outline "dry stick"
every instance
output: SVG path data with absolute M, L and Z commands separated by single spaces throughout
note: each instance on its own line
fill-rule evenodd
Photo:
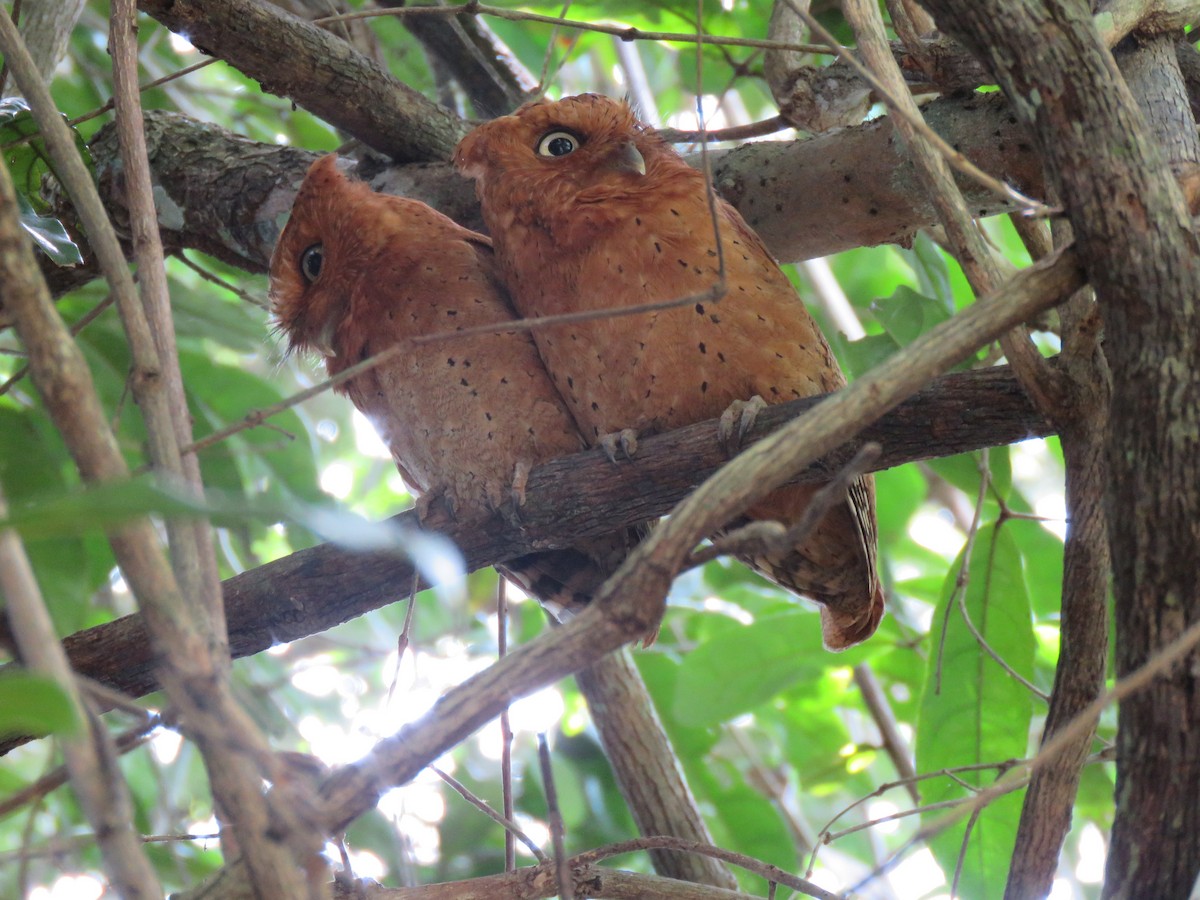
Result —
M 450 882 L 397 889 L 372 888 L 366 896 L 380 900 L 469 900 L 513 898 L 524 900 L 556 897 L 557 891 L 552 864 L 520 869 L 512 873 L 503 873 Z M 619 900 L 762 900 L 753 894 L 696 884 L 659 876 L 635 873 L 586 863 L 572 869 L 577 884 L 587 886 L 589 897 Z M 355 894 L 353 886 L 338 891 L 339 900 L 364 900 L 363 894 Z M 245 896 L 227 892 L 219 895 L 210 893 L 204 900 L 244 900 Z
M 667 849 L 700 854 L 724 861 L 758 875 L 770 882 L 780 884 L 820 900 L 839 900 L 839 895 L 824 889 L 806 879 L 795 876 L 778 867 L 736 852 L 692 841 L 666 836 L 640 838 L 614 844 L 581 853 L 572 858 L 571 865 L 590 864 L 613 856 L 652 849 Z
M 952 248 L 977 295 L 995 290 L 1004 280 L 979 228 L 968 212 L 966 204 L 950 170 L 951 166 L 972 178 L 984 177 L 993 190 L 998 186 L 1015 194 L 1010 187 L 981 172 L 926 124 L 908 89 L 886 38 L 877 3 L 866 0 L 843 0 L 843 12 L 854 30 L 860 50 L 877 78 L 846 52 L 841 55 L 879 91 L 896 116 L 895 127 L 909 149 L 919 178 L 929 191 Z M 1061 380 L 1054 377 L 1021 323 L 1015 332 L 1000 336 L 1001 344 L 1023 385 L 1044 412 L 1062 404 L 1063 388 Z M 1029 214 L 1045 214 L 1049 209 L 1018 194 L 1022 208 Z M 804 18 L 824 38 L 830 37 L 807 12 Z
M 234 809 L 245 832 L 256 883 L 300 892 L 301 878 L 277 836 L 291 814 L 275 807 L 269 814 L 261 794 L 262 775 L 258 763 L 269 763 L 269 755 L 253 723 L 234 702 L 210 652 L 214 639 L 185 602 L 175 578 L 163 559 L 154 527 L 145 517 L 109 529 L 108 537 L 121 568 L 138 599 L 159 661 L 159 681 L 186 717 L 204 755 L 216 793 Z M 101 482 L 127 478 L 128 470 L 97 397 L 88 368 L 54 308 L 30 249 L 22 243 L 6 278 L 4 302 L 28 351 L 31 375 L 85 482 Z M 60 173 L 67 184 L 115 292 L 138 364 L 139 379 L 158 373 L 154 347 L 119 247 L 92 183 L 77 154 L 70 131 L 60 117 L 10 19 L 0 15 L 0 47 L 31 106 Z M 150 391 L 142 409 L 148 420 L 169 421 L 150 406 L 162 402 L 158 393 Z M 15 199 L 10 193 L 0 207 L 15 208 Z
M 545 733 L 538 733 L 538 758 L 548 810 L 548 816 L 554 851 L 554 862 L 560 900 L 574 900 L 574 887 L 570 860 L 566 857 L 563 819 L 558 805 L 557 792 L 553 775 L 548 744 Z
M 504 818 L 512 822 L 515 813 L 512 774 L 512 755 L 513 733 L 511 727 L 509 710 L 507 706 L 500 714 L 499 721 L 502 742 L 501 750 L 502 800 Z M 502 658 L 508 653 L 508 619 L 507 580 L 501 575 L 497 580 L 497 627 L 498 657 Z M 505 872 L 513 872 L 516 868 L 514 839 L 511 832 L 505 829 Z
M 919 793 L 912 779 L 917 778 L 911 750 L 899 730 L 897 720 L 883 689 L 868 663 L 861 663 L 853 668 L 855 683 L 872 718 L 880 732 L 884 748 L 901 778 L 906 780 L 905 787 L 914 803 L 920 803 Z
M 69 775 L 65 766 L 60 766 L 43 774 L 36 781 L 0 800 L 0 820 L 21 807 L 40 799 L 68 781 Z M 164 723 L 160 716 L 152 715 L 136 727 L 124 732 L 112 740 L 117 753 L 122 755 L 141 746 L 151 739 L 153 731 Z
M 506 835 L 520 840 L 540 864 L 548 859 L 540 848 L 519 826 L 510 815 L 498 813 L 485 801 L 470 791 L 467 787 L 437 766 L 429 765 L 429 769 L 466 800 L 504 828 Z
M 626 41 L 642 40 L 672 42 L 691 44 L 697 43 L 697 35 L 693 33 L 650 32 L 634 27 L 580 21 L 469 2 L 455 6 L 427 6 L 392 9 L 376 9 L 342 14 L 314 20 L 315 25 L 345 20 L 386 16 L 435 15 L 449 16 L 466 15 L 486 15 L 511 21 L 529 21 L 612 35 Z M 806 53 L 831 54 L 830 46 L 821 44 L 796 44 L 764 40 L 705 35 L 702 42 L 714 45 L 789 50 Z
M 773 549 L 782 550 L 799 545 L 820 522 L 826 513 L 845 500 L 850 485 L 858 478 L 868 473 L 881 454 L 881 446 L 875 442 L 860 447 L 855 456 L 813 495 L 804 512 L 791 526 L 785 528 L 776 522 L 757 522 L 749 524 L 714 541 L 711 546 L 692 553 L 684 565 L 685 569 L 695 567 L 723 555 L 732 555 Z
M 714 842 L 628 646 L 623 648 L 574 673 L 575 680 L 585 699 L 599 738 L 621 792 L 641 835 L 669 834 L 706 843 Z M 721 862 L 707 858 L 652 850 L 651 859 L 656 871 L 668 877 L 726 888 L 736 888 L 736 878 Z
M 705 133 L 710 143 L 733 141 L 739 142 L 775 133 L 792 127 L 782 116 L 778 115 L 761 121 L 707 132 L 681 130 L 670 128 L 659 128 L 656 132 L 662 139 L 670 143 L 697 143 L 704 139 Z
M 30 669 L 53 680 L 65 694 L 77 720 L 73 734 L 63 736 L 63 753 L 76 797 L 96 834 L 108 875 L 121 897 L 157 900 L 163 892 L 133 827 L 132 804 L 128 787 L 120 771 L 111 736 L 81 696 L 47 610 L 22 541 L 14 530 L 0 530 L 0 593 L 5 599 L 6 613 L 23 660 Z M 7 271 L 5 245 L 20 239 L 20 230 L 10 213 L 0 225 L 0 270 Z M 0 486 L 0 517 L 7 516 L 7 504 Z M 8 181 L 7 169 L 0 164 L 0 180 Z M 2 194 L 11 194 L 11 188 L 5 184 Z
M 138 285 L 143 309 L 159 365 L 158 376 L 138 394 L 139 406 L 151 390 L 157 402 L 145 411 L 151 463 L 188 495 L 200 500 L 204 493 L 197 456 L 180 457 L 179 447 L 191 441 L 190 416 L 178 361 L 161 238 L 158 228 L 137 78 L 138 68 L 137 13 L 136 0 L 112 0 L 109 48 L 113 59 L 114 101 L 134 257 L 138 268 Z M 218 648 L 225 643 L 226 626 L 211 528 L 205 520 L 166 520 L 175 578 L 188 601 L 206 612 Z M 130 329 L 131 344 L 137 331 Z
M 236 285 L 211 272 L 186 256 L 184 252 L 180 251 L 176 255 L 177 259 L 203 279 L 228 291 L 249 305 L 266 310 L 270 310 L 270 303 L 264 299 L 241 289 Z
M 110 293 L 70 327 L 70 333 L 73 337 L 77 335 L 88 325 L 113 304 L 114 298 Z M 0 395 L 7 393 L 15 384 L 26 376 L 29 370 L 28 364 L 22 364 L 0 387 Z
M 519 331 L 527 331 L 551 325 L 617 317 L 657 311 L 706 302 L 717 302 L 725 294 L 724 271 L 721 267 L 721 281 L 705 291 L 690 296 L 627 307 L 573 312 L 540 317 L 510 320 L 492 325 L 484 325 L 416 337 L 397 343 L 330 378 L 272 405 L 250 412 L 241 420 L 206 436 L 183 448 L 183 453 L 196 453 L 233 435 L 262 424 L 265 419 L 291 408 L 308 399 L 345 382 L 409 350 L 412 346 L 453 340 L 484 334 L 500 334 Z M 720 242 L 717 247 L 720 258 Z
M 513 652 L 498 663 L 445 694 L 425 717 L 378 745 L 358 764 L 338 770 L 324 785 L 326 817 L 331 827 L 340 827 L 373 806 L 380 791 L 411 778 L 422 767 L 496 715 L 510 699 L 536 690 L 644 633 L 661 618 L 662 599 L 671 578 L 699 536 L 711 532 L 743 508 L 784 483 L 799 469 L 848 440 L 866 423 L 878 418 L 931 379 L 1007 328 L 1060 301 L 1084 282 L 1075 254 L 1067 249 L 1020 273 L 998 293 L 985 298 L 930 331 L 838 393 L 818 403 L 811 411 L 750 448 L 693 492 L 631 555 L 584 612 L 566 625 Z
M 874 73 L 857 60 L 851 52 L 838 44 L 836 40 L 814 17 L 791 0 L 786 0 L 796 13 L 821 40 L 826 42 L 827 48 L 843 60 L 872 87 L 887 104 L 904 126 L 896 125 L 915 157 L 918 151 L 905 131 L 906 127 L 919 134 L 937 150 L 941 158 L 963 174 L 1031 214 L 1044 215 L 1052 211 L 1045 205 L 1022 194 L 1014 188 L 982 171 L 925 124 L 918 111 L 914 117 L 915 103 L 906 87 L 897 90 L 894 81 L 880 65 L 873 65 Z M 859 26 L 854 25 L 860 49 L 869 60 L 873 57 L 874 42 L 865 40 Z M 844 16 L 851 22 L 858 0 L 843 0 Z M 869 16 L 872 11 L 878 17 L 877 9 L 869 10 L 865 7 L 857 7 L 862 13 Z M 888 50 L 888 58 L 895 69 L 895 62 Z M 886 78 L 888 83 L 881 82 L 880 77 Z
M 153 88 L 158 87 L 221 61 L 215 57 L 194 64 L 139 86 L 139 92 L 144 92 Z M 99 107 L 81 115 L 69 120 L 68 124 L 73 127 L 96 118 L 114 109 L 115 103 L 115 97 Z M 36 131 L 31 134 L 20 137 L 6 144 L 0 145 L 0 150 L 6 150 L 32 141 L 40 137 L 40 131 Z

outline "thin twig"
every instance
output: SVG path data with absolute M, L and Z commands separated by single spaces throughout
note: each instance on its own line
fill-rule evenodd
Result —
M 69 331 L 72 336 L 76 336 L 88 325 L 96 319 L 114 303 L 113 294 L 108 294 L 91 309 L 77 320 L 71 327 Z M 0 387 L 0 395 L 7 393 L 16 383 L 26 376 L 30 366 L 26 363 L 19 367 Z
M 858 478 L 870 471 L 882 450 L 879 444 L 869 443 L 861 447 L 854 457 L 814 494 L 800 518 L 786 529 L 778 522 L 753 522 L 713 541 L 710 546 L 695 551 L 686 562 L 684 570 L 696 567 L 723 555 L 742 554 L 763 550 L 768 552 L 798 546 L 820 522 L 829 511 L 845 498 L 850 485 Z
M 796 876 L 778 867 L 746 855 L 714 846 L 670 836 L 646 836 L 586 851 L 571 858 L 571 865 L 589 864 L 618 855 L 655 849 L 665 849 L 700 854 L 727 862 L 760 876 L 768 881 L 780 884 L 820 900 L 839 900 L 839 895 L 822 888 L 807 879 Z
M 532 330 L 551 325 L 617 317 L 657 311 L 706 302 L 717 302 L 725 293 L 723 263 L 719 238 L 717 245 L 721 280 L 703 292 L 675 299 L 626 307 L 581 311 L 532 318 L 509 320 L 491 325 L 484 325 L 416 337 L 399 342 L 321 382 L 267 407 L 250 411 L 239 421 L 216 431 L 182 448 L 184 454 L 195 454 L 240 432 L 263 424 L 264 420 L 347 381 L 409 350 L 413 346 L 470 337 L 482 334 L 506 334 L 512 332 Z
M 545 733 L 538 733 L 538 755 L 548 813 L 549 822 L 553 846 L 559 896 L 563 900 L 574 900 L 574 889 L 571 861 L 566 857 L 564 828 L 563 821 L 557 798 L 557 791 L 554 780 L 549 749 Z
M 955 599 L 959 594 L 965 595 L 969 581 L 969 568 L 977 535 L 980 527 L 990 474 L 989 459 L 989 452 L 986 448 L 980 455 L 979 471 L 981 479 L 970 527 L 966 536 L 966 541 L 962 554 L 962 560 L 956 579 L 954 591 L 955 596 L 947 604 L 943 612 L 937 652 L 934 683 L 934 693 L 940 695 L 942 682 L 942 667 L 951 611 L 956 606 Z
M 243 290 L 236 285 L 211 272 L 192 260 L 181 251 L 175 257 L 204 280 L 219 286 L 233 294 L 243 301 L 253 306 L 266 310 L 270 310 L 270 304 L 267 300 Z
M 522 842 L 539 863 L 546 862 L 547 858 L 540 848 L 512 819 L 498 813 L 485 801 L 476 795 L 468 788 L 450 775 L 436 766 L 430 764 L 428 768 L 470 803 L 504 828 L 506 832 Z
M 838 44 L 832 34 L 822 26 L 818 20 L 792 0 L 786 0 L 795 12 L 822 41 L 868 83 L 893 112 L 932 145 L 949 165 L 1004 199 L 1015 204 L 1031 215 L 1047 216 L 1055 211 L 1040 202 L 1025 196 L 1010 185 L 982 171 L 929 127 L 919 114 L 914 115 L 907 105 L 899 100 L 880 79 L 857 59 L 852 52 Z M 878 16 L 877 6 L 873 15 Z
M 76 721 L 71 733 L 63 735 L 63 753 L 74 792 L 87 819 L 97 836 L 108 874 L 118 894 L 134 897 L 153 897 L 162 894 L 159 882 L 137 839 L 133 824 L 133 806 L 128 786 L 121 774 L 111 736 L 81 695 L 63 647 L 58 640 L 22 540 L 14 530 L 0 530 L 0 593 L 6 600 L 5 611 L 22 658 L 30 670 L 54 681 L 68 700 Z M 21 236 L 11 208 L 0 239 L 0 261 L 11 248 L 11 242 Z M 7 169 L 0 165 L 0 178 L 4 183 L 3 196 L 12 193 Z M 7 517 L 8 511 L 4 493 L 0 489 L 0 518 Z
M 499 717 L 502 744 L 501 749 L 502 801 L 504 818 L 514 820 L 515 809 L 514 804 L 512 769 L 512 754 L 513 734 L 511 726 L 509 709 L 505 708 Z M 503 658 L 508 652 L 508 618 L 507 581 L 502 575 L 497 578 L 497 625 L 498 657 Z M 505 872 L 512 872 L 516 869 L 514 839 L 512 833 L 505 829 Z
M 771 134 L 792 127 L 783 117 L 778 115 L 761 121 L 707 132 L 662 128 L 657 130 L 657 135 L 669 143 L 678 144 L 695 144 L 706 138 L 711 143 L 742 141 Z
M 886 695 L 869 663 L 861 663 L 853 668 L 855 683 L 858 687 L 868 711 L 880 732 L 884 747 L 898 774 L 904 779 L 914 779 L 916 774 L 912 753 L 898 727 L 897 720 Z M 908 781 L 905 785 L 914 803 L 920 802 L 919 793 L 914 782 Z
M 492 6 L 474 2 L 459 5 L 406 7 L 395 9 L 376 9 L 353 12 L 313 20 L 313 24 L 322 25 L 336 21 L 384 16 L 436 15 L 446 16 L 469 15 L 485 15 L 512 21 L 527 21 L 567 27 L 579 30 L 614 35 L 625 41 L 644 40 L 692 44 L 697 43 L 696 33 L 652 32 L 629 26 L 580 21 Z M 788 50 L 805 53 L 829 55 L 833 52 L 827 44 L 797 44 L 763 40 L 709 35 L 703 35 L 703 42 L 711 45 Z

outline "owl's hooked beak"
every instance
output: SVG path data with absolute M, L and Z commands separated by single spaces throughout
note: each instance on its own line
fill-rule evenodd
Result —
M 646 175 L 646 167 L 644 158 L 632 140 L 621 143 L 608 160 L 608 166 L 615 171 L 642 176 Z
M 336 316 L 330 316 L 325 319 L 318 331 L 312 339 L 311 346 L 327 358 L 336 358 L 338 354 L 334 345 L 335 335 L 339 322 Z

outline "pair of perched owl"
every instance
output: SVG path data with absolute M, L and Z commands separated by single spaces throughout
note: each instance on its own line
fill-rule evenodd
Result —
M 313 163 L 270 264 L 274 311 L 293 348 L 321 351 L 331 375 L 411 337 L 558 313 L 606 310 L 702 295 L 719 281 L 719 257 L 704 179 L 621 103 L 595 94 L 538 102 L 477 128 L 456 148 L 455 163 L 475 183 L 492 240 L 465 229 L 419 202 L 378 194 L 341 176 L 332 156 Z M 827 343 L 768 250 L 731 206 L 716 202 L 726 289 L 720 299 L 636 313 L 413 346 L 341 387 L 381 432 L 411 486 L 441 493 L 457 508 L 495 507 L 521 491 L 531 465 L 597 444 L 636 453 L 636 436 L 713 418 L 756 397 L 770 404 L 830 392 L 846 383 Z M 806 538 L 787 551 L 757 554 L 746 561 L 773 581 L 821 603 L 824 641 L 836 650 L 868 638 L 883 615 L 883 597 L 877 573 L 873 482 L 864 477 Z M 746 512 L 748 519 L 798 520 L 816 488 L 812 485 L 783 487 Z M 581 552 L 605 572 L 621 547 L 602 542 Z M 536 591 L 536 564 L 519 579 Z

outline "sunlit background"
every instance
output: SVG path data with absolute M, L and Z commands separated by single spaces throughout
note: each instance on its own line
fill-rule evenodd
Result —
M 1056 441 L 1031 440 L 1008 448 L 906 466 L 878 476 L 881 558 L 891 614 L 869 645 L 837 657 L 820 650 L 817 615 L 736 564 L 719 561 L 678 580 L 659 642 L 635 655 L 718 844 L 803 874 L 818 845 L 811 878 L 831 891 L 852 888 L 906 845 L 922 820 L 903 785 L 875 794 L 898 777 L 854 684 L 854 666 L 867 666 L 883 686 L 909 749 L 922 742 L 918 732 L 937 603 L 953 587 L 971 528 L 982 525 L 1012 541 L 994 584 L 1023 591 L 1036 642 L 1025 677 L 1048 692 L 1055 663 L 1064 512 L 1062 459 Z M 464 586 L 418 595 L 412 645 L 396 654 L 407 599 L 329 631 L 234 664 L 238 694 L 277 747 L 311 754 L 330 767 L 354 761 L 383 738 L 423 716 L 444 691 L 489 665 L 497 655 L 496 577 L 489 571 L 473 574 Z M 630 96 L 648 122 L 695 129 L 699 105 L 709 130 L 756 121 L 776 112 L 760 78 L 734 76 L 731 59 L 761 67 L 757 55 L 712 48 L 705 51 L 705 91 L 697 103 L 695 51 L 677 44 L 620 41 L 496 20 L 488 22 L 536 75 L 548 55 L 552 96 L 587 90 Z M 336 503 L 371 520 L 396 513 L 412 499 L 372 426 L 343 399 L 324 394 L 278 421 L 287 432 L 253 445 L 240 439 L 204 464 L 223 489 Z M 172 287 L 188 384 L 211 415 L 205 427 L 317 382 L 322 374 L 310 359 L 284 358 L 264 311 L 171 262 Z M 536 763 L 536 734 L 549 734 L 569 848 L 580 850 L 635 836 L 578 691 L 569 681 L 516 701 L 511 708 L 518 825 L 542 847 L 550 845 L 544 791 Z M 428 769 L 411 784 L 389 790 L 346 837 L 354 874 L 395 885 L 470 877 L 503 869 L 503 833 Z M 788 268 L 852 378 L 898 347 L 879 314 L 906 288 L 946 313 L 971 301 L 958 268 L 924 237 L 915 250 L 874 247 Z M 145 834 L 167 838 L 149 846 L 164 882 L 183 887 L 220 865 L 199 755 L 172 730 L 158 729 L 146 745 L 123 758 Z M 0 819 L 0 895 L 47 900 L 89 900 L 105 895 L 99 856 L 73 800 L 61 789 Z M 171 108 L 266 142 L 332 151 L 340 139 L 323 125 L 220 63 L 145 96 L 148 105 Z M 1098 896 L 1111 808 L 1111 770 L 1098 764 L 1088 770 L 1052 900 Z M 104 2 L 90 5 L 54 82 L 55 97 L 68 117 L 87 112 L 109 96 Z M 248 522 L 218 534 L 225 577 L 312 544 L 312 534 L 281 523 Z M 858 890 L 871 898 L 948 898 L 947 866 L 921 845 Z M 133 610 L 127 585 L 114 573 L 74 583 L 54 609 L 65 633 Z M 501 734 L 492 723 L 435 765 L 499 808 Z M 119 325 L 111 313 L 81 334 L 106 400 L 121 393 Z M 795 673 L 768 687 L 755 680 L 760 661 L 738 641 L 760 631 L 796 634 Z M 413 38 L 394 20 L 373 26 L 397 76 L 433 96 L 433 81 Z M 199 59 L 187 40 L 143 20 L 143 82 Z M 12 752 L 0 770 L 0 799 L 35 781 L 59 762 L 52 740 Z M 723 0 L 704 23 L 714 33 L 765 34 L 766 5 Z M 510 585 L 510 641 L 527 642 L 545 627 L 541 611 Z M 645 29 L 689 31 L 693 18 L 627 3 L 618 21 Z M 232 369 L 257 386 L 252 398 L 222 397 L 220 409 L 202 391 Z M 262 301 L 265 281 L 191 253 L 189 257 Z M 0 413 L 13 420 L 41 415 L 28 383 L 0 399 Z M 997 219 L 987 226 L 994 243 L 1016 263 L 1027 261 L 1009 224 Z M 77 318 L 103 294 L 92 284 L 65 299 L 63 314 Z M 1045 706 L 1037 700 L 1025 750 L 1034 749 Z M 599 20 L 598 6 L 574 4 L 572 18 Z M 650 872 L 648 858 L 629 855 L 616 864 Z M 0 377 L 18 368 L 20 356 L 0 354 Z M 1014 812 L 998 803 L 996 832 L 1008 827 Z M 973 565 L 987 565 L 988 541 L 979 540 Z M 110 713 L 110 728 L 119 733 L 133 721 Z M 0 349 L 15 349 L 12 333 L 0 333 Z M 1057 349 L 1053 335 L 1038 335 L 1048 353 Z M 287 460 L 274 460 L 275 445 L 291 447 Z M 0 431 L 4 456 L 17 452 Z M 89 566 L 106 557 L 92 545 Z M 518 842 L 518 863 L 532 860 Z M 91 135 L 104 119 L 82 126 Z

